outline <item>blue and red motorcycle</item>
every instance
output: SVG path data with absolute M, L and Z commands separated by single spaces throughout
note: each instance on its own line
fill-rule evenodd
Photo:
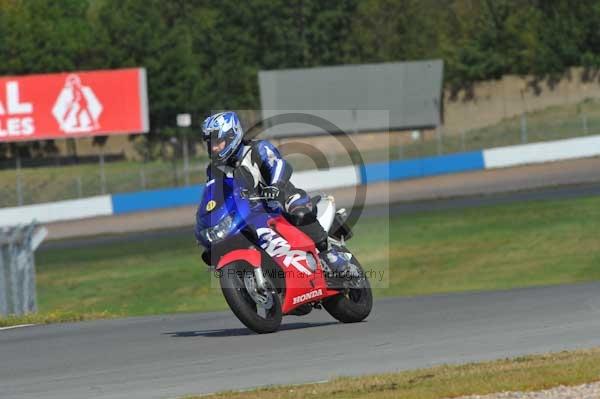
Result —
M 321 261 L 314 242 L 300 230 L 286 220 L 279 206 L 270 202 L 256 190 L 249 190 L 237 179 L 230 176 L 208 182 L 197 215 L 196 234 L 201 245 L 206 248 L 202 258 L 217 271 L 222 292 L 232 311 L 245 326 L 258 333 L 268 333 L 277 331 L 285 315 L 306 315 L 314 309 L 323 307 L 336 319 L 345 323 L 360 322 L 368 316 L 372 308 L 372 293 L 368 279 L 358 261 L 346 247 L 345 242 L 353 235 L 345 222 L 346 217 L 344 209 L 337 211 L 333 197 L 314 197 L 313 202 L 316 207 L 318 221 L 329 234 L 330 244 L 336 246 L 340 255 L 345 257 L 353 272 L 342 276 L 332 274 L 326 263 Z

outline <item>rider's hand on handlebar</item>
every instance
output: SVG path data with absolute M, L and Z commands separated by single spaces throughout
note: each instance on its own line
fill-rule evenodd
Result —
M 278 200 L 280 196 L 281 192 L 279 188 L 275 186 L 266 186 L 262 188 L 262 195 L 268 199 L 271 200 Z

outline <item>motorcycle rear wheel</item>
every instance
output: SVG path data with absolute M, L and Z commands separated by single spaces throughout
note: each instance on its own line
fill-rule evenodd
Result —
M 256 288 L 252 267 L 243 262 L 234 262 L 221 269 L 220 278 L 220 283 L 223 294 L 231 310 L 242 323 L 251 330 L 260 334 L 276 332 L 279 328 L 282 320 L 282 310 L 280 298 L 269 279 L 267 278 L 268 291 L 265 293 L 259 293 Z
M 352 255 L 352 262 L 359 270 L 362 276 L 361 280 L 356 282 L 356 285 L 342 290 L 342 294 L 328 298 L 323 302 L 323 306 L 330 315 L 339 321 L 346 323 L 355 323 L 364 320 L 371 312 L 373 303 L 372 292 L 369 281 L 362 267 L 356 258 Z M 345 247 L 344 252 L 351 253 Z

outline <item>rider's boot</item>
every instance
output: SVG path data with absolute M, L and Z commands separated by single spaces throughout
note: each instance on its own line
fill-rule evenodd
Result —
M 319 253 L 321 259 L 327 266 L 332 274 L 340 274 L 346 271 L 346 267 L 348 263 L 347 259 L 341 254 L 335 246 L 329 245 L 327 249 Z
M 329 244 L 328 248 L 324 251 L 319 252 L 319 256 L 323 265 L 326 281 L 327 279 L 329 285 L 333 288 L 337 286 L 344 286 L 344 282 L 360 277 L 360 270 L 352 263 L 347 254 L 334 245 Z

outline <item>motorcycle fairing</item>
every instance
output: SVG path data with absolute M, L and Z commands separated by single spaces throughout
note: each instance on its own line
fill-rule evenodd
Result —
M 339 291 L 328 289 L 314 242 L 300 230 L 288 222 L 281 214 L 281 209 L 276 209 L 266 206 L 261 202 L 250 202 L 242 193 L 242 186 L 234 178 L 226 178 L 207 185 L 197 213 L 197 236 L 204 247 L 210 250 L 215 244 L 202 239 L 199 230 L 215 225 L 226 216 L 232 216 L 234 228 L 229 232 L 227 240 L 242 234 L 242 229 L 247 228 L 255 232 L 256 237 L 252 241 L 261 248 L 233 248 L 229 251 L 216 251 L 218 255 L 217 268 L 221 269 L 235 261 L 244 261 L 255 267 L 264 267 L 263 256 L 269 256 L 284 274 L 285 288 L 282 310 L 285 315 L 305 303 L 317 301 L 335 295 L 339 295 Z M 227 242 L 226 240 L 215 245 L 221 246 Z
M 286 290 L 282 308 L 284 314 L 288 313 L 297 307 L 307 302 L 312 302 L 339 294 L 339 291 L 329 289 L 326 283 L 314 242 L 300 230 L 291 224 L 282 216 L 276 216 L 269 219 L 264 227 L 258 227 L 256 231 L 258 238 L 258 245 L 271 257 L 284 273 Z
M 222 268 L 231 263 L 238 261 L 242 261 L 246 262 L 252 266 L 252 267 L 257 268 L 261 266 L 261 252 L 253 248 L 249 248 L 247 249 L 239 249 L 231 251 L 223 255 L 219 260 L 217 265 L 216 270 L 222 269 Z

